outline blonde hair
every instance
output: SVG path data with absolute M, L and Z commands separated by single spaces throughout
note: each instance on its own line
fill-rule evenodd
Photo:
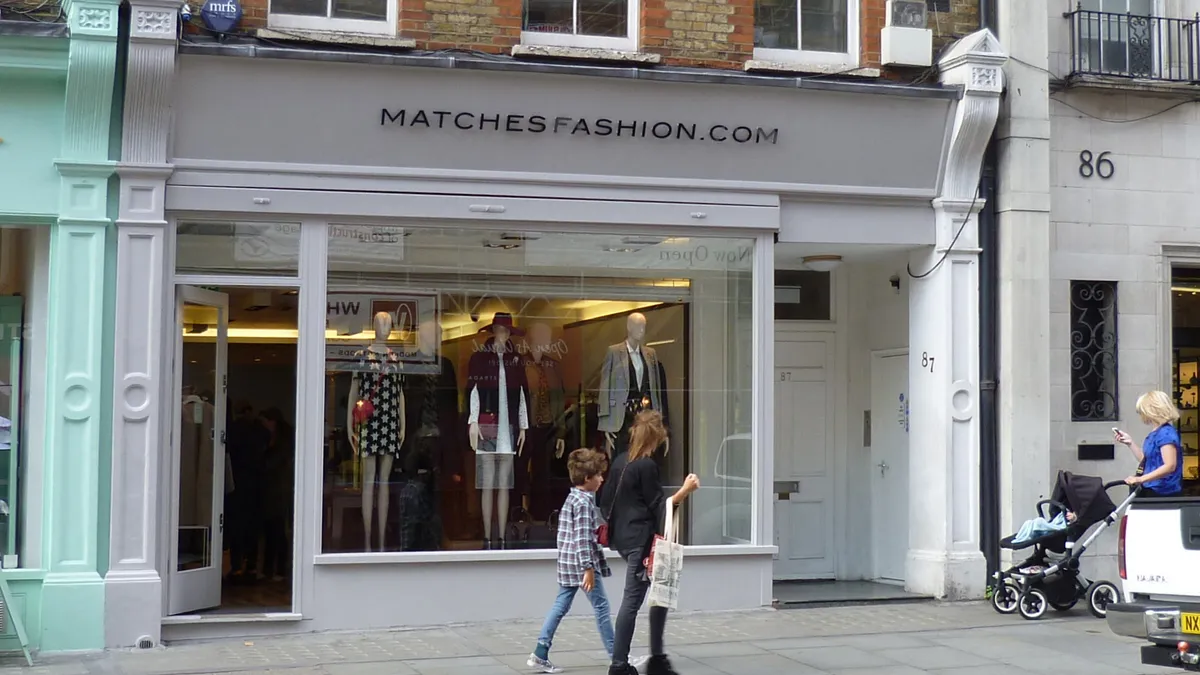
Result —
M 1180 418 L 1180 413 L 1169 396 L 1165 392 L 1156 390 L 1142 394 L 1137 400 L 1135 408 L 1144 422 L 1160 425 L 1174 422 Z
M 628 461 L 632 462 L 641 458 L 651 456 L 654 452 L 667 438 L 667 431 L 664 426 L 662 416 L 659 412 L 652 410 L 645 410 L 637 414 L 629 432 L 630 437 L 628 455 Z

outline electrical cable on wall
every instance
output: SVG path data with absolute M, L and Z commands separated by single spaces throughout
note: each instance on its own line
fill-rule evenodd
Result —
M 980 191 L 977 186 L 966 216 L 956 232 L 950 243 L 936 263 L 926 272 L 919 274 L 914 274 L 911 267 L 911 263 L 906 264 L 906 272 L 911 279 L 922 279 L 928 277 L 938 269 L 944 262 L 970 221 L 975 211 L 975 207 L 978 202 Z M 981 160 L 978 175 L 982 175 L 983 167 L 983 160 Z

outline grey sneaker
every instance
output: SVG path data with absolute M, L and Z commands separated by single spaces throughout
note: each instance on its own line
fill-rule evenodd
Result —
M 530 654 L 527 662 L 527 666 L 533 669 L 537 672 L 544 673 L 558 673 L 563 672 L 561 668 L 556 666 L 547 659 L 540 658 L 535 654 Z

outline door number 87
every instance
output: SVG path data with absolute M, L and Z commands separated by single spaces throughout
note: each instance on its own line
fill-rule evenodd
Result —
M 921 359 L 921 365 L 922 369 L 927 369 L 931 373 L 935 372 L 934 371 L 935 358 L 930 356 L 929 356 L 927 352 L 923 352 Z

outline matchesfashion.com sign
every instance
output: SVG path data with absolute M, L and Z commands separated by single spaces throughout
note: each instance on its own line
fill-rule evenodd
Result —
M 779 138 L 779 128 L 720 123 L 711 124 L 679 121 L 620 119 L 604 117 L 585 117 L 551 116 L 539 114 L 514 114 L 398 108 L 394 109 L 382 108 L 380 115 L 380 126 L 414 129 L 437 129 L 453 131 L 519 134 L 548 134 L 579 137 L 596 137 L 610 139 L 665 140 L 753 145 L 777 145 Z

